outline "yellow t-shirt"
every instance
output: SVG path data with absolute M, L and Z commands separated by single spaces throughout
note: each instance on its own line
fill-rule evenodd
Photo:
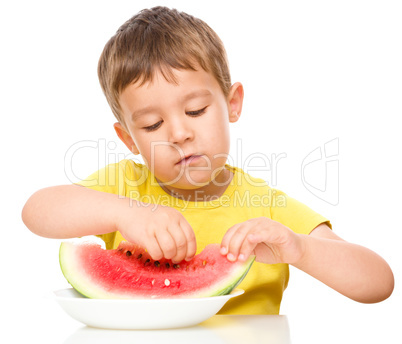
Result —
M 138 164 L 130 160 L 123 160 L 118 163 L 109 165 L 93 174 L 78 184 L 95 190 L 117 194 L 147 203 L 163 205 L 173 207 L 180 211 L 192 227 L 196 236 L 198 254 L 208 243 L 220 243 L 225 233 L 231 226 L 249 219 L 263 216 L 278 221 L 297 233 L 308 234 L 319 224 L 326 222 L 330 225 L 327 219 L 318 214 L 303 204 L 295 200 L 278 190 L 269 187 L 263 180 L 252 177 L 240 169 L 226 165 L 234 174 L 232 181 L 221 197 L 204 201 L 194 202 L 176 198 L 168 194 L 161 188 L 153 175 L 145 165 Z M 229 301 L 218 314 L 279 314 L 281 299 L 289 279 L 289 269 L 287 264 L 266 264 L 254 262 L 248 274 L 238 287 L 245 290 L 244 294 Z M 107 249 L 114 249 L 124 239 L 118 231 L 99 236 L 105 241 Z

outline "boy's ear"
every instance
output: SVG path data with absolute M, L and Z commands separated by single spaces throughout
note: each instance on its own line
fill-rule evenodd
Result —
M 136 155 L 139 154 L 139 151 L 130 135 L 119 122 L 115 123 L 114 124 L 114 128 L 117 134 L 120 139 L 126 146 L 130 151 Z
M 242 109 L 244 95 L 244 91 L 243 86 L 240 82 L 237 82 L 232 85 L 228 96 L 229 116 L 229 121 L 232 123 L 236 122 L 240 117 Z

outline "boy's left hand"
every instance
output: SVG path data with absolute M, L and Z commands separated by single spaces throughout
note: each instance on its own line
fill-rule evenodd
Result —
M 227 255 L 228 260 L 233 261 L 237 260 L 244 261 L 252 254 L 256 255 L 256 261 L 269 264 L 284 263 L 292 264 L 298 262 L 304 254 L 305 248 L 304 242 L 301 235 L 297 234 L 282 224 L 265 217 L 260 217 L 251 219 L 235 225 L 228 230 L 224 236 L 221 245 L 221 254 Z

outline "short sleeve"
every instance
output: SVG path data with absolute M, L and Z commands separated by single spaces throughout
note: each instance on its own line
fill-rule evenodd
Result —
M 299 234 L 309 234 L 314 228 L 323 223 L 326 223 L 331 229 L 332 227 L 330 221 L 307 206 L 291 197 L 279 190 L 275 190 L 270 210 L 271 214 L 271 219 L 281 223 L 295 232 Z
M 111 164 L 95 172 L 83 180 L 74 184 L 80 185 L 94 190 L 116 194 L 122 195 L 126 194 L 125 193 L 124 173 L 121 169 L 119 163 L 115 164 Z
M 147 185 L 146 182 L 148 175 L 148 170 L 144 165 L 138 164 L 129 159 L 124 159 L 117 163 L 110 164 L 93 173 L 86 178 L 74 184 L 98 191 L 114 194 L 125 197 L 130 197 L 135 194 L 139 194 L 139 188 Z M 107 249 L 115 248 L 117 242 L 122 239 L 122 238 L 119 232 L 112 232 L 96 236 L 100 238 L 105 242 Z
M 110 193 L 118 195 L 125 195 L 125 171 L 121 168 L 121 164 L 117 163 L 118 164 L 111 164 L 93 173 L 89 176 L 83 180 L 75 184 L 89 188 L 98 191 Z M 112 249 L 115 241 L 116 232 L 112 232 L 100 235 L 95 235 L 104 241 L 107 249 Z

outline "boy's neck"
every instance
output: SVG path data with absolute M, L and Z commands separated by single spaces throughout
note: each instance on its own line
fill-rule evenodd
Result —
M 196 189 L 182 189 L 171 187 L 167 187 L 157 179 L 158 183 L 164 191 L 173 197 L 187 201 L 198 202 L 207 202 L 218 198 L 223 195 L 230 183 L 233 177 L 233 172 L 225 168 L 216 176 L 216 178 L 212 181 L 206 185 Z

